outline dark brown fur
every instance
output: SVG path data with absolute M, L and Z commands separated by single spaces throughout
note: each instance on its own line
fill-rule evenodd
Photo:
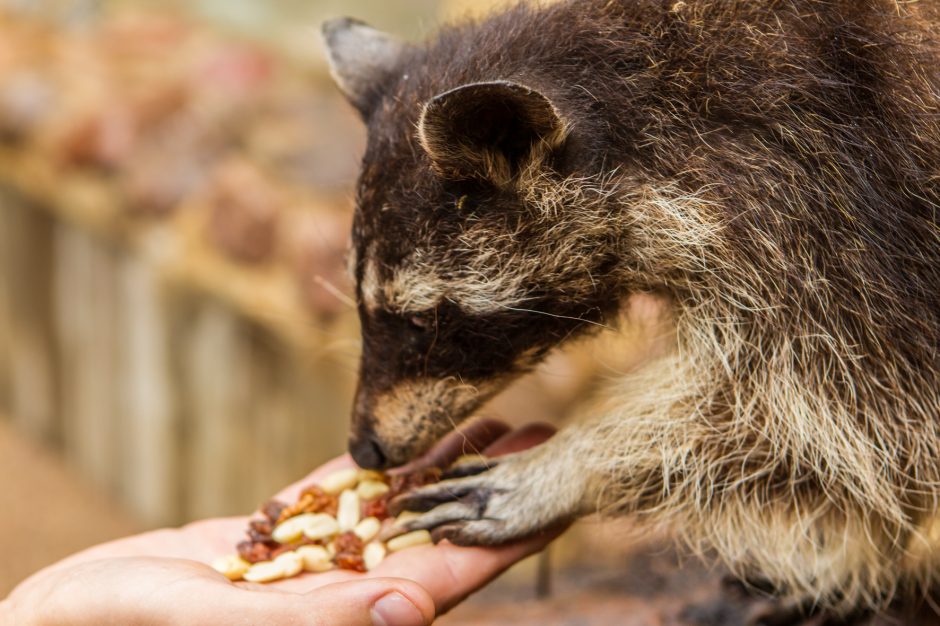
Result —
M 673 365 L 642 389 L 618 389 L 607 414 L 561 438 L 550 456 L 533 453 L 409 503 L 429 508 L 448 500 L 442 493 L 528 492 L 540 486 L 519 477 L 523 470 L 555 478 L 550 461 L 588 476 L 552 505 L 531 495 L 492 501 L 474 514 L 429 514 L 424 524 L 459 542 L 499 543 L 598 507 L 671 523 L 695 545 L 713 546 L 740 571 L 765 574 L 794 596 L 837 606 L 879 605 L 897 590 L 932 580 L 937 551 L 927 529 L 940 504 L 940 59 L 937 1 L 903 3 L 886 0 L 697 0 L 685 2 L 573 0 L 545 7 L 522 5 L 482 22 L 448 28 L 426 46 L 402 46 L 396 62 L 373 76 L 369 97 L 357 101 L 369 128 L 354 231 L 364 347 L 354 435 L 356 458 L 373 465 L 404 462 L 557 346 L 616 323 L 630 294 L 654 293 L 672 306 L 677 335 Z M 505 90 L 504 100 L 461 87 L 494 81 L 523 86 L 550 102 L 559 119 L 557 129 L 533 114 L 539 103 Z M 444 110 L 440 136 L 421 135 L 436 110 Z M 441 281 L 437 291 L 415 287 L 430 269 Z M 384 399 L 394 396 L 397 415 L 377 420 Z M 466 99 L 434 100 L 454 89 Z M 569 460 L 560 446 L 580 451 Z M 822 554 L 833 563 L 810 562 Z

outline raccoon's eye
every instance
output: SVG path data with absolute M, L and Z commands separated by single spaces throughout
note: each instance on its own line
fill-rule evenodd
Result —
M 432 326 L 434 321 L 432 312 L 415 313 L 408 317 L 409 325 L 414 329 L 420 331 L 428 331 Z

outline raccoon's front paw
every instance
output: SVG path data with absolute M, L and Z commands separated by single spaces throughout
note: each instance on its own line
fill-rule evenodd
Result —
M 395 529 L 403 532 L 422 529 L 430 530 L 435 543 L 445 538 L 456 545 L 498 545 L 561 526 L 569 522 L 580 513 L 583 492 L 576 471 L 572 474 L 565 471 L 563 465 L 542 450 L 532 450 L 495 459 L 487 459 L 462 465 L 449 474 L 463 477 L 447 479 L 398 497 L 391 504 L 392 512 L 411 511 L 424 513 L 400 524 Z

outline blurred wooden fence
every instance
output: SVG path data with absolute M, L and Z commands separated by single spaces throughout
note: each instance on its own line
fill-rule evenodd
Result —
M 343 449 L 356 363 L 358 327 L 351 308 L 328 322 L 318 317 L 303 285 L 323 259 L 299 264 L 297 257 L 241 265 L 204 240 L 211 219 L 205 191 L 182 194 L 181 204 L 161 217 L 131 210 L 110 172 L 84 152 L 104 149 L 106 129 L 112 105 L 133 118 L 134 107 L 119 98 L 126 84 L 101 80 L 90 118 L 69 118 L 67 106 L 45 110 L 53 131 L 61 126 L 77 131 L 78 148 L 44 127 L 20 129 L 30 141 L 0 146 L 0 415 L 10 416 L 19 430 L 60 450 L 80 475 L 114 495 L 149 525 L 168 524 L 210 515 L 245 513 L 275 490 Z M 295 235 L 311 224 L 337 230 L 336 200 L 311 197 L 324 178 L 345 187 L 354 158 L 333 146 L 359 146 L 361 127 L 345 104 L 337 111 L 314 98 L 299 106 L 308 113 L 283 127 L 280 111 L 299 108 L 293 98 L 308 93 L 320 76 L 317 66 L 253 91 L 273 95 L 267 105 L 256 103 L 256 118 L 233 117 L 230 131 L 241 139 L 224 144 L 237 155 L 251 137 L 272 139 L 259 160 L 274 172 L 299 154 L 306 179 L 290 192 L 278 235 Z M 590 382 L 595 360 L 561 356 L 496 400 L 496 411 L 511 419 L 560 419 Z M 91 54 L 83 43 L 41 27 L 39 40 L 31 28 L 21 31 L 12 48 L 36 48 L 20 62 L 67 102 L 71 83 L 59 79 L 83 74 L 60 61 Z M 169 31 L 230 55 L 242 73 L 274 60 L 223 45 L 188 28 L 173 28 Z M 504 0 L 424 0 L 409 11 L 458 15 L 501 4 Z M 121 165 L 125 185 L 139 164 L 157 180 L 193 147 L 172 145 L 171 158 L 149 163 L 133 151 Z M 329 14 L 348 12 L 385 21 L 387 10 L 363 0 L 354 4 L 310 5 L 310 24 Z M 136 56 L 118 75 L 143 75 L 167 64 L 159 45 L 159 61 Z M 45 6 L 12 2 L 20 12 L 59 15 Z M 395 12 L 403 31 L 420 23 L 416 14 Z M 307 137 L 293 153 L 283 138 L 318 134 L 319 143 Z M 105 49 L 89 56 L 107 68 L 115 54 Z M 266 125 L 282 133 L 248 132 Z M 165 85 L 158 81 L 149 86 L 158 96 Z M 334 259 L 336 250 L 325 245 L 323 255 Z M 159 138 L 164 126 L 140 140 Z M 312 41 L 308 25 L 296 31 Z M 201 95 L 215 103 L 212 88 Z M 206 160 L 222 158 L 210 149 Z M 285 192 L 282 180 L 270 186 Z
M 324 326 L 304 314 L 288 281 L 277 275 L 239 268 L 188 249 L 175 230 L 156 224 L 129 234 L 112 215 L 120 210 L 105 186 L 80 178 L 62 180 L 36 163 L 8 157 L 0 160 L 0 414 L 11 415 L 19 429 L 60 449 L 80 474 L 117 497 L 148 524 L 166 524 L 204 516 L 247 512 L 270 493 L 343 449 L 355 360 L 355 322 L 349 313 Z

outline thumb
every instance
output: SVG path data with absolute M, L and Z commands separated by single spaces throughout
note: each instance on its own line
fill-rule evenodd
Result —
M 294 623 L 339 626 L 427 626 L 433 621 L 435 614 L 434 601 L 428 592 L 418 584 L 410 580 L 394 578 L 353 580 L 326 585 L 306 594 L 296 596 L 290 607 L 279 606 L 277 612 L 283 615 L 286 623 Z

